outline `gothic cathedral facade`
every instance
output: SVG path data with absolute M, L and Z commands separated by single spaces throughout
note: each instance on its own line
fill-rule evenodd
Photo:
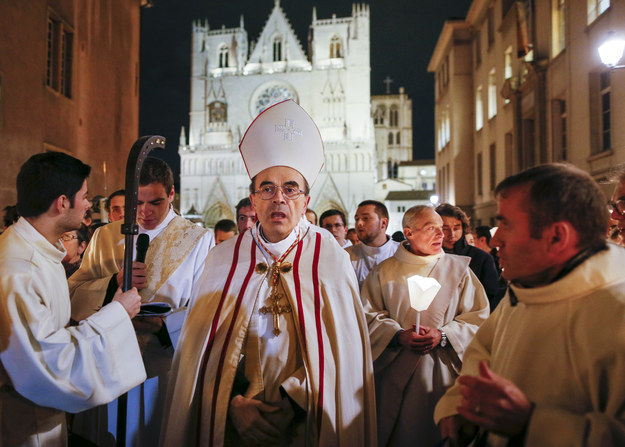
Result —
M 239 200 L 249 195 L 249 179 L 237 146 L 245 131 L 254 118 L 268 106 L 285 99 L 294 99 L 309 113 L 319 127 L 325 145 L 325 165 L 312 190 L 310 207 L 319 213 L 335 207 L 352 217 L 359 202 L 373 197 L 376 178 L 376 161 L 374 128 L 371 116 L 369 7 L 365 5 L 353 5 L 351 17 L 318 19 L 314 8 L 308 39 L 308 54 L 304 51 L 279 2 L 275 0 L 275 4 L 258 39 L 250 45 L 242 16 L 238 28 L 210 30 L 208 23 L 193 22 L 192 46 L 191 105 L 188 141 L 183 128 L 178 151 L 181 158 L 181 209 L 183 213 L 200 215 L 206 226 L 213 226 L 220 218 L 234 219 L 234 208 Z

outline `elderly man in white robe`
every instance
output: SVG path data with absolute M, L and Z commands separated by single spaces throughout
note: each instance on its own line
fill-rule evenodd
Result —
M 0 446 L 35 446 L 58 447 L 67 445 L 66 411 L 74 412 L 109 402 L 144 380 L 146 376 L 131 320 L 139 312 L 140 298 L 135 288 L 123 293 L 119 290 L 110 303 L 76 326 L 69 327 L 70 303 L 65 272 L 61 262 L 66 252 L 60 240 L 62 234 L 79 228 L 86 211 L 91 205 L 87 197 L 87 178 L 91 167 L 68 155 L 56 151 L 34 155 L 23 165 L 17 179 L 18 207 L 21 218 L 0 237 L 0 424 Z
M 404 234 L 407 240 L 399 247 L 394 256 L 382 262 L 371 271 L 362 288 L 362 297 L 368 321 L 374 360 L 378 422 L 378 442 L 380 446 L 403 446 L 417 443 L 430 446 L 440 441 L 440 434 L 432 419 L 435 404 L 448 387 L 452 385 L 459 372 L 464 352 L 479 327 L 489 315 L 489 304 L 482 285 L 469 267 L 470 258 L 447 254 L 442 251 L 442 219 L 430 206 L 416 206 L 409 209 L 403 217 Z M 421 312 L 420 327 L 416 330 L 416 311 L 411 307 L 407 279 L 414 275 L 435 278 L 442 286 L 427 310 Z
M 358 285 L 347 254 L 327 231 L 308 223 L 303 217 L 309 201 L 309 191 L 323 165 L 323 146 L 319 132 L 311 118 L 299 105 L 289 100 L 266 109 L 251 125 L 241 142 L 240 149 L 251 179 L 250 196 L 258 221 L 252 229 L 222 243 L 210 252 L 204 272 L 194 292 L 193 304 L 183 330 L 173 366 L 161 445 L 269 445 L 370 446 L 376 444 L 373 374 L 366 323 L 358 293 Z
M 498 248 L 504 277 L 512 282 L 507 295 L 479 330 L 466 352 L 461 375 L 436 406 L 435 417 L 443 434 L 466 445 L 477 431 L 480 445 L 501 446 L 521 445 L 534 446 L 625 446 L 625 274 L 625 249 L 605 242 L 605 231 L 608 220 L 604 197 L 598 184 L 585 172 L 570 165 L 548 164 L 526 170 L 505 179 L 496 188 L 498 229 L 490 243 Z M 619 213 L 625 209 L 617 202 L 625 200 L 625 191 L 617 187 L 611 205 Z
M 208 251 L 215 245 L 212 233 L 177 215 L 171 205 L 174 198 L 173 172 L 164 161 L 148 156 L 142 167 L 139 180 L 137 214 L 139 233 L 149 236 L 149 245 L 144 262 L 134 262 L 132 284 L 137 287 L 144 303 L 162 303 L 171 307 L 172 313 L 166 317 L 150 316 L 138 316 L 135 320 L 135 327 L 141 348 L 148 379 L 128 394 L 126 445 L 153 446 L 157 444 L 168 377 L 174 350 L 171 338 L 175 339 L 182 325 L 191 291 L 203 268 Z M 121 232 L 122 219 L 101 227 L 96 231 L 84 255 L 81 267 L 69 280 L 73 319 L 79 321 L 87 317 L 110 299 L 111 294 L 121 283 L 123 276 L 124 236 Z M 113 444 L 117 433 L 116 404 L 106 406 L 76 416 L 73 426 L 75 432 L 101 446 Z

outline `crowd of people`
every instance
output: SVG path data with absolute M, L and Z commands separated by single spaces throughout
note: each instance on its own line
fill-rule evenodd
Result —
M 4 232 L 0 239 L 0 446 L 54 446 L 73 445 L 191 446 L 252 445 L 386 446 L 439 445 L 621 445 L 625 443 L 625 277 L 620 270 L 625 250 L 617 244 L 625 233 L 625 170 L 617 172 L 608 214 L 600 188 L 588 174 L 570 165 L 546 163 L 504 179 L 495 190 L 498 227 L 478 226 L 472 231 L 467 213 L 451 204 L 413 206 L 404 213 L 401 235 L 388 236 L 389 213 L 383 203 L 367 199 L 357 206 L 352 230 L 344 211 L 332 209 L 319 214 L 310 208 L 310 190 L 323 166 L 323 143 L 312 118 L 292 100 L 265 109 L 248 129 L 239 147 L 250 177 L 250 195 L 235 206 L 235 220 L 219 220 L 211 231 L 186 220 L 175 212 L 173 174 L 165 162 L 148 157 L 142 165 L 137 196 L 138 240 L 130 271 L 124 274 L 124 218 L 126 190 L 115 191 L 106 201 L 107 224 L 87 222 L 89 166 L 68 155 L 52 151 L 30 157 L 17 176 L 17 207 L 5 209 Z M 286 120 L 299 131 L 289 136 L 278 129 Z M 123 292 L 124 277 L 130 280 L 130 288 Z

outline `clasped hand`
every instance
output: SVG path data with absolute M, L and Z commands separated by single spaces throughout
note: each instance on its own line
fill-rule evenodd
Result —
M 426 354 L 433 350 L 440 342 L 442 336 L 440 331 L 437 329 L 424 326 L 420 326 L 418 335 L 416 331 L 416 325 L 413 325 L 411 329 L 403 330 L 398 337 L 398 341 L 400 345 L 421 354 Z
M 247 398 L 238 394 L 230 401 L 229 414 L 234 427 L 247 445 L 275 445 L 286 435 L 288 426 L 295 414 L 290 402 L 287 397 L 277 404 L 270 405 L 258 400 Z

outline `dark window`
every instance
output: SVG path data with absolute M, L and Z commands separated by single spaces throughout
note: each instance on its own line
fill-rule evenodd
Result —
M 487 20 L 488 40 L 488 44 L 489 48 L 494 43 L 495 37 L 494 11 L 493 8 L 489 8 L 487 14 Z
M 228 67 L 229 59 L 229 48 L 226 46 L 222 46 L 219 51 L 219 68 L 224 68 Z
M 277 36 L 274 38 L 273 45 L 273 61 L 282 61 L 282 40 L 281 36 Z
M 56 16 L 49 16 L 47 24 L 47 40 L 46 85 L 56 91 L 69 98 L 72 98 L 72 77 L 73 55 L 73 31 L 61 20 Z
M 392 106 L 390 110 L 390 114 L 389 119 L 391 128 L 392 127 L 397 127 L 398 125 L 398 110 L 396 106 Z
M 476 43 L 474 44 L 475 50 L 475 56 L 476 66 L 479 66 L 481 62 L 481 34 L 480 30 L 477 30 L 476 33 L 474 42 Z

